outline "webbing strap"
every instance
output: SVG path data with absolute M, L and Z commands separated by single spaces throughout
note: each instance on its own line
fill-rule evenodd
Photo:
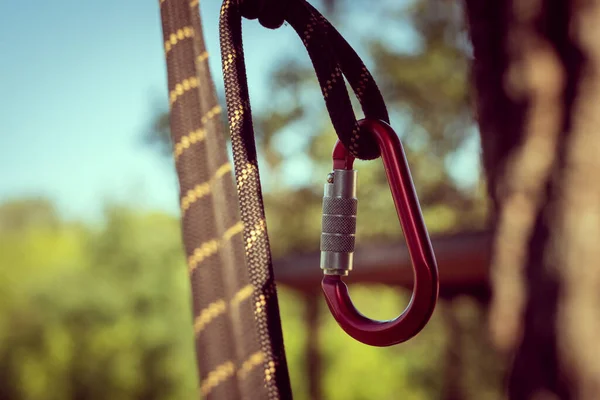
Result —
M 253 314 L 259 311 L 246 267 L 242 234 L 244 228 L 239 215 L 238 200 L 226 151 L 225 137 L 219 117 L 221 112 L 209 71 L 197 3 L 179 0 L 160 0 L 161 15 L 168 76 L 171 133 L 174 146 L 174 154 L 180 187 L 183 239 L 191 282 L 193 299 L 193 312 L 201 395 L 207 399 L 267 399 L 264 382 L 270 375 L 269 364 L 265 370 L 265 355 L 259 343 Z

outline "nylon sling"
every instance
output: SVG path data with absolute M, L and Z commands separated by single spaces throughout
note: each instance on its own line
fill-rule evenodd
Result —
M 222 3 L 220 25 L 221 54 L 236 181 L 235 188 L 227 156 L 225 136 L 219 119 L 220 109 L 208 66 L 197 0 L 159 0 L 168 77 L 171 135 L 180 191 L 183 240 L 191 282 L 197 359 L 202 397 L 209 399 L 291 399 L 292 395 L 285 355 L 277 297 L 264 210 L 243 54 L 241 18 L 258 19 L 263 26 L 274 30 L 286 22 L 298 33 L 311 59 L 332 123 L 341 142 L 358 159 L 373 159 L 379 157 L 379 148 L 373 137 L 359 130 L 344 80 L 348 81 L 358 99 L 365 117 L 390 122 L 383 99 L 370 73 L 354 50 L 319 12 L 304 0 L 227 0 Z

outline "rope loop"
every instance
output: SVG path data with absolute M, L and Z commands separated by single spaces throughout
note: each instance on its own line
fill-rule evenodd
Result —
M 232 96 L 227 96 L 228 112 L 236 113 L 232 105 L 238 103 L 249 104 L 241 32 L 241 18 L 256 19 L 266 28 L 276 29 L 286 22 L 294 29 L 304 44 L 313 65 L 334 130 L 346 149 L 356 158 L 366 160 L 374 159 L 380 157 L 380 150 L 373 135 L 359 127 L 346 86 L 347 80 L 359 102 L 365 118 L 380 120 L 389 124 L 389 117 L 384 100 L 373 78 L 361 59 L 349 44 L 324 16 L 305 0 L 224 0 L 221 15 L 220 27 L 221 37 L 221 51 L 225 61 L 224 70 L 226 89 Z M 250 114 L 245 112 L 244 136 L 253 143 L 252 123 Z M 247 147 L 248 152 L 254 154 L 255 150 L 253 145 Z M 232 66 L 234 52 L 237 56 Z
M 286 20 L 286 0 L 242 0 L 240 9 L 243 17 L 252 20 L 257 18 L 262 26 L 269 29 L 276 29 L 282 26 Z

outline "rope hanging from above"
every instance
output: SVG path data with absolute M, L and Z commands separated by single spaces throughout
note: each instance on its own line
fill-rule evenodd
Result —
M 299 35 L 307 50 L 312 62 L 334 127 L 342 143 L 358 158 L 371 159 L 379 157 L 379 147 L 372 135 L 362 135 L 355 117 L 343 77 L 348 80 L 358 98 L 366 117 L 389 121 L 388 113 L 381 95 L 371 75 L 361 60 L 351 47 L 324 17 L 313 7 L 304 0 L 271 1 L 249 0 L 225 0 L 221 8 L 220 31 L 221 54 L 227 107 L 241 215 L 244 226 L 244 238 L 247 244 L 246 257 L 250 278 L 261 301 L 265 300 L 265 313 L 255 313 L 262 347 L 267 359 L 277 366 L 283 364 L 284 353 L 269 241 L 266 223 L 249 96 L 242 39 L 242 17 L 259 20 L 263 26 L 273 29 L 287 21 Z M 281 386 L 279 380 L 287 382 L 287 377 L 276 366 L 274 380 L 266 382 L 271 396 L 276 390 L 270 385 Z
M 311 60 L 334 128 L 340 140 L 355 158 L 367 160 L 374 159 L 380 156 L 379 148 L 373 136 L 367 132 L 363 133 L 359 127 L 349 98 L 344 79 L 348 81 L 360 103 L 365 119 L 377 119 L 389 123 L 389 116 L 382 96 L 372 76 L 358 55 L 335 28 L 314 7 L 304 0 L 225 0 L 222 5 L 220 27 L 222 61 L 226 93 L 229 112 L 236 102 L 249 102 L 242 41 L 241 18 L 257 19 L 265 28 L 276 29 L 287 21 L 301 39 Z M 248 111 L 245 115 L 250 115 L 248 104 Z M 252 132 L 247 133 L 252 136 Z
M 302 39 L 314 67 L 333 126 L 340 140 L 352 155 L 360 159 L 373 159 L 379 157 L 379 146 L 371 134 L 362 132 L 357 123 L 344 80 L 348 81 L 359 101 L 365 117 L 389 122 L 388 114 L 382 97 L 371 75 L 357 54 L 335 29 L 317 10 L 304 0 L 224 0 L 221 11 L 220 36 L 228 115 L 234 158 L 237 192 L 233 186 L 224 137 L 217 116 L 220 110 L 208 67 L 197 0 L 159 0 L 166 56 L 171 114 L 171 131 L 180 190 L 183 237 L 190 275 L 201 393 L 205 399 L 291 399 L 292 395 L 286 361 L 262 195 L 246 76 L 242 40 L 242 18 L 255 19 L 269 29 L 279 28 L 284 22 L 289 23 Z

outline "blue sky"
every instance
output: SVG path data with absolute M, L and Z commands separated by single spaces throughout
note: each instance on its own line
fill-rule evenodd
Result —
M 140 135 L 151 119 L 156 106 L 166 99 L 166 73 L 163 50 L 158 2 L 145 0 L 61 1 L 48 2 L 40 0 L 26 2 L 1 0 L 0 5 L 0 70 L 0 111 L 0 201 L 26 195 L 44 195 L 55 201 L 62 213 L 69 217 L 87 216 L 99 212 L 105 199 L 141 202 L 141 206 L 177 211 L 177 189 L 171 165 L 158 157 L 154 151 L 140 145 Z M 219 1 L 203 2 L 203 15 L 210 54 L 212 70 L 220 77 L 217 28 Z M 255 24 L 246 24 L 248 34 L 266 44 L 263 48 L 275 49 L 282 47 L 272 34 Z M 249 74 L 262 66 L 266 58 L 255 55 L 249 65 Z M 253 87 L 261 88 L 261 73 L 251 73 Z M 253 90 L 254 97 L 261 97 L 260 90 Z
M 177 186 L 172 166 L 151 149 L 141 144 L 141 135 L 150 122 L 157 107 L 166 101 L 166 70 L 164 62 L 158 0 L 52 1 L 32 0 L 27 2 L 0 0 L 0 111 L 0 201 L 25 196 L 44 196 L 54 201 L 66 218 L 98 217 L 106 200 L 134 203 L 144 208 L 177 212 Z M 268 101 L 267 78 L 273 62 L 287 52 L 303 50 L 290 27 L 271 32 L 252 20 L 244 25 L 249 81 L 254 110 Z M 200 2 L 212 68 L 217 85 L 222 87 L 218 49 L 218 15 L 220 0 Z

